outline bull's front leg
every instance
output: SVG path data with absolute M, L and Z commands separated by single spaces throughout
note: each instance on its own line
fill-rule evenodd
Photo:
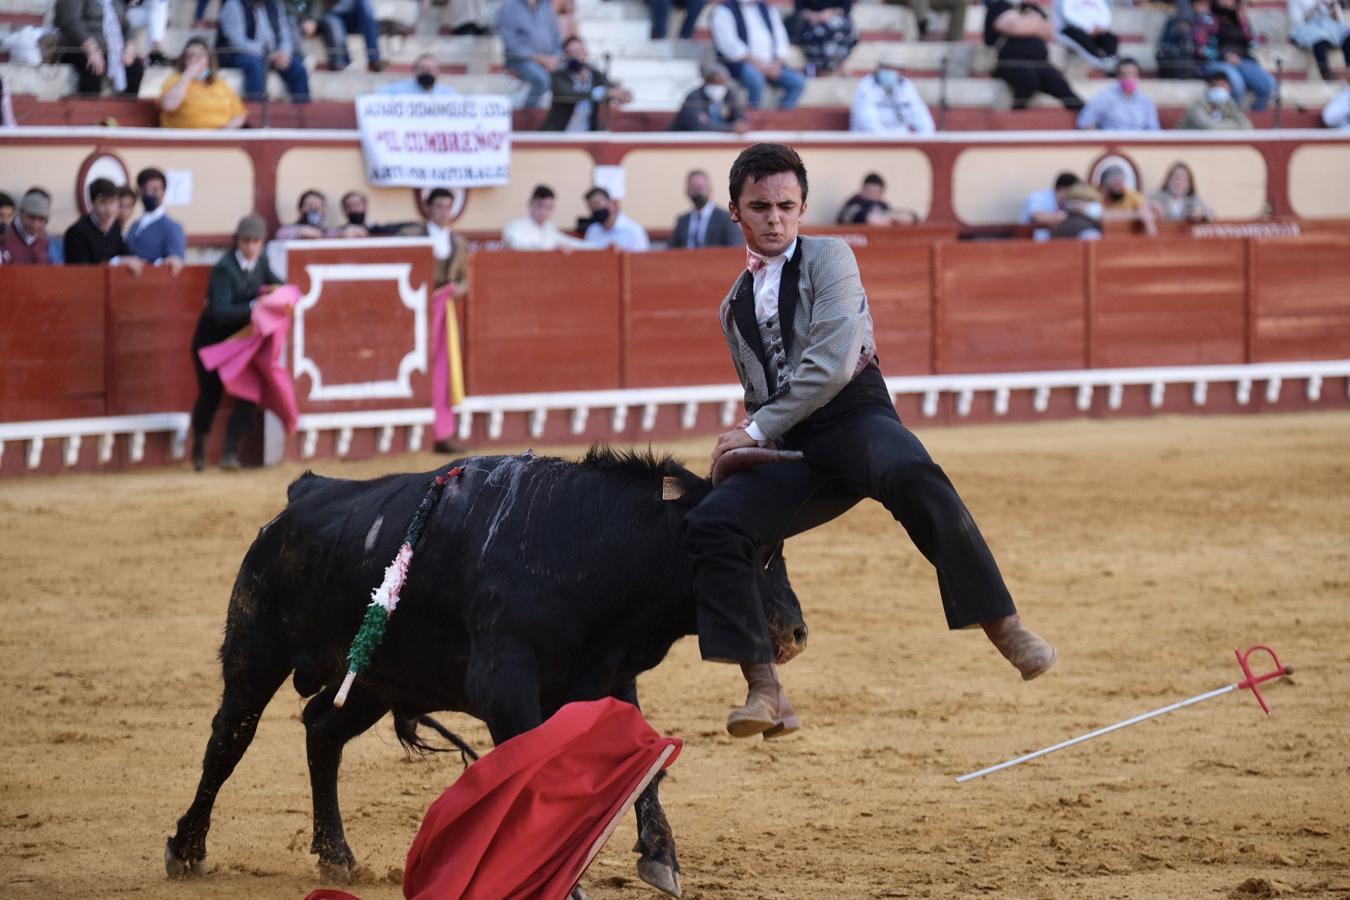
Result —
M 679 863 L 673 833 L 659 798 L 659 785 L 666 775 L 662 770 L 648 785 L 639 796 L 635 805 L 638 836 L 634 850 L 640 857 L 637 865 L 639 876 L 646 883 L 672 896 L 679 897 L 682 892 Z M 635 680 L 612 696 L 638 707 Z

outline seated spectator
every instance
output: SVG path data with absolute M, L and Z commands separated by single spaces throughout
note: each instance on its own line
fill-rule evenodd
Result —
M 458 91 L 449 85 L 438 82 L 439 68 L 437 60 L 433 54 L 423 53 L 415 59 L 412 66 L 413 74 L 411 78 L 403 79 L 386 84 L 380 89 L 380 93 L 402 95 L 445 96 L 457 95 Z
M 380 59 L 379 36 L 379 23 L 370 0 L 333 0 L 326 5 L 315 4 L 322 13 L 317 22 L 317 29 L 327 49 L 329 70 L 340 71 L 348 68 L 351 62 L 347 46 L 347 36 L 350 30 L 362 34 L 366 49 L 368 72 L 382 72 L 388 65 Z
M 1147 234 L 1156 234 L 1156 227 L 1152 212 L 1144 196 L 1128 184 L 1124 169 L 1119 166 L 1112 165 L 1103 170 L 1098 187 L 1104 206 L 1103 222 L 1137 222 Z
M 266 79 L 269 71 L 279 72 L 294 103 L 307 103 L 310 99 L 308 76 L 304 64 L 298 25 L 280 0 L 222 0 L 217 35 L 217 49 L 221 67 L 242 69 L 244 79 L 244 94 L 247 99 L 259 99 L 266 95 Z
M 483 0 L 450 0 L 448 17 L 451 36 L 482 36 L 490 34 L 487 3 Z
M 127 235 L 134 216 L 136 202 L 137 198 L 136 193 L 129 185 L 118 185 L 117 190 L 118 205 L 117 222 L 121 229 L 123 236 Z
M 998 49 L 998 62 L 993 74 L 1008 84 L 1013 93 L 1013 109 L 1024 109 L 1035 92 L 1044 92 L 1059 99 L 1068 109 L 1079 109 L 1084 105 L 1067 82 L 1061 72 L 1048 62 L 1047 41 L 1054 38 L 1054 27 L 1044 10 L 1032 0 L 1025 0 L 1016 6 L 1009 0 L 992 0 L 987 7 L 983 40 L 985 44 Z
M 1167 19 L 1157 45 L 1155 55 L 1157 62 L 1157 74 L 1159 78 L 1180 79 L 1190 79 L 1200 76 L 1200 64 L 1197 58 L 1193 30 L 1193 14 L 1188 7 L 1184 12 L 1180 11 Z
M 504 0 L 498 14 L 497 29 L 503 44 L 506 68 L 527 83 L 528 90 L 523 103 L 523 108 L 534 108 L 540 106 L 545 93 L 550 89 L 552 76 L 561 63 L 561 34 L 557 17 L 550 0 Z
M 535 187 L 529 202 L 527 216 L 509 222 L 503 231 L 503 244 L 507 249 L 526 251 L 540 251 L 567 250 L 585 247 L 585 242 L 562 232 L 552 219 L 556 206 L 556 195 L 549 186 L 541 184 Z
M 134 44 L 129 38 L 125 4 L 120 0 L 56 0 L 54 22 L 60 33 L 61 61 L 75 66 L 79 76 L 77 91 L 80 95 L 99 96 L 105 76 L 116 93 L 130 97 L 136 97 L 144 72 L 144 60 L 138 57 Z M 105 23 L 105 11 L 114 15 Z
M 899 135 L 908 134 L 933 134 L 936 128 L 931 113 L 919 94 L 912 80 L 905 78 L 897 61 L 883 58 L 878 64 L 876 71 L 860 79 L 854 94 L 850 115 L 850 131 L 862 133 Z
M 1331 99 L 1323 110 L 1321 116 L 1323 124 L 1329 128 L 1350 129 L 1350 67 L 1347 67 L 1345 75 L 1347 84 Z
M 362 191 L 351 190 L 345 193 L 339 201 L 346 222 L 329 231 L 330 236 L 349 238 L 362 238 L 382 233 L 393 234 L 397 229 L 385 231 L 367 221 L 368 199 Z
M 1090 99 L 1079 113 L 1076 124 L 1079 129 L 1099 129 L 1104 131 L 1123 130 L 1141 130 L 1156 131 L 1160 129 L 1157 108 L 1153 101 L 1140 91 L 1140 67 L 1132 58 L 1121 59 L 1117 72 L 1117 79 L 1115 83 L 1100 91 Z
M 1234 98 L 1240 105 L 1244 105 L 1249 91 L 1252 95 L 1251 111 L 1260 111 L 1266 108 L 1275 89 L 1275 80 L 1250 54 L 1255 35 L 1240 0 L 1202 0 L 1195 0 L 1193 7 L 1195 16 L 1194 35 L 1199 54 L 1204 61 L 1203 72 L 1206 76 L 1215 72 L 1222 72 L 1229 82 Z
M 700 68 L 704 83 L 686 95 L 679 110 L 670 127 L 672 131 L 708 131 L 744 133 L 749 127 L 745 112 L 737 92 L 730 84 L 730 75 L 725 67 L 717 63 L 706 63 Z
M 705 0 L 679 0 L 673 4 L 671 0 L 649 0 L 651 21 L 651 38 L 656 41 L 666 38 L 668 31 L 668 21 L 672 4 L 684 9 L 684 16 L 679 35 L 679 39 L 688 40 L 693 38 L 698 18 L 705 5 Z
M 16 214 L 16 205 L 14 199 L 6 193 L 0 191 L 0 234 L 1 236 L 13 220 Z
M 714 48 L 731 75 L 745 87 L 750 108 L 762 109 L 766 84 L 780 88 L 783 92 L 779 102 L 779 109 L 794 109 L 805 87 L 805 76 L 787 66 L 789 42 L 780 13 L 763 0 L 721 0 L 712 14 L 710 25 Z
M 1064 221 L 1067 215 L 1064 206 L 1064 200 L 1069 190 L 1080 183 L 1080 179 L 1072 172 L 1061 172 L 1056 178 L 1053 187 L 1034 192 L 1028 196 L 1019 215 L 1019 224 L 1040 226 L 1033 231 L 1033 238 L 1038 241 L 1048 240 L 1051 236 L 1050 227 Z
M 1215 71 L 1207 77 L 1208 87 L 1204 96 L 1193 103 L 1188 109 L 1183 119 L 1178 125 L 1178 129 L 1201 130 L 1243 130 L 1252 128 L 1251 122 L 1243 113 L 1233 98 L 1227 77 L 1221 72 Z
M 677 219 L 670 243 L 670 249 L 712 247 L 738 247 L 744 244 L 743 232 L 732 220 L 728 212 L 711 201 L 712 183 L 707 172 L 697 169 L 689 172 L 686 178 L 686 194 L 694 209 L 681 215 Z
M 1105 215 L 1101 197 L 1095 189 L 1084 183 L 1078 183 L 1067 189 L 1064 196 L 1064 217 L 1050 228 L 1049 236 L 1053 239 L 1099 240 L 1102 236 L 1102 223 Z
M 1116 56 L 1119 44 L 1119 37 L 1111 32 L 1112 16 L 1110 4 L 1105 0 L 1054 0 L 1053 11 L 1059 42 L 1100 70 L 1107 71 L 1117 67 Z
M 948 13 L 946 35 L 935 36 L 950 43 L 958 43 L 964 40 L 967 4 L 966 0 L 885 0 L 885 2 L 906 6 L 912 10 L 915 15 L 919 40 L 931 39 L 935 37 L 930 28 L 930 20 L 934 11 Z
M 134 41 L 139 33 L 146 32 L 150 47 L 148 61 L 150 65 L 166 65 L 168 60 L 164 53 L 164 43 L 170 17 L 170 9 L 169 0 L 135 0 L 127 4 L 126 15 L 128 27 L 126 34 L 129 41 Z
M 837 72 L 858 41 L 857 29 L 851 17 L 852 0 L 795 0 L 795 10 L 786 25 L 791 42 L 802 48 L 808 77 L 827 75 Z
M 552 105 L 540 130 L 547 131 L 583 132 L 600 130 L 600 114 L 603 109 L 608 116 L 609 106 L 631 102 L 632 94 L 620 85 L 609 81 L 606 74 L 588 64 L 588 56 L 585 42 L 579 37 L 573 36 L 564 40 L 563 49 L 566 61 L 551 74 Z
M 591 213 L 591 223 L 586 229 L 584 236 L 585 243 L 592 248 L 613 247 L 633 252 L 650 250 L 650 242 L 646 231 L 640 225 L 620 211 L 619 204 L 604 188 L 596 186 L 591 188 L 584 197 Z
M 21 198 L 16 216 L 0 237 L 0 261 L 5 265 L 46 265 L 49 261 L 49 238 L 46 231 L 50 210 L 50 197 L 46 192 L 33 187 Z
M 1214 221 L 1214 212 L 1197 196 L 1194 176 L 1189 166 L 1183 162 L 1176 162 L 1170 167 L 1160 190 L 1149 196 L 1149 204 L 1154 217 L 1163 221 L 1202 222 Z
M 449 189 L 437 188 L 427 194 L 425 202 L 428 217 L 423 224 L 406 226 L 398 232 L 404 236 L 426 236 L 432 238 L 433 252 L 436 262 L 434 273 L 434 287 L 438 289 L 450 285 L 454 286 L 456 296 L 463 296 L 467 290 L 469 245 L 464 237 L 451 230 L 455 216 L 454 205 L 454 196 Z
M 175 276 L 182 270 L 186 253 L 186 236 L 181 224 L 166 216 L 165 199 L 167 180 L 165 174 L 157 168 L 146 168 L 138 174 L 136 181 L 145 214 L 126 231 L 126 242 L 132 253 L 145 262 L 155 265 L 166 265 Z
M 1346 64 L 1350 67 L 1350 26 L 1346 22 L 1339 0 L 1287 0 L 1290 24 L 1289 37 L 1291 43 L 1313 53 L 1322 81 L 1332 81 L 1334 76 L 1329 61 L 1329 51 L 1334 46 L 1340 46 Z
M 875 226 L 914 225 L 919 223 L 919 216 L 915 212 L 908 210 L 893 210 L 885 198 L 885 180 L 875 172 L 866 175 L 858 194 L 848 198 L 837 217 L 837 224 L 845 225 L 850 224 Z
M 298 217 L 295 223 L 280 227 L 275 235 L 278 240 L 316 239 L 325 237 L 324 223 L 326 218 L 326 197 L 317 189 L 308 189 L 301 194 L 297 204 Z
M 237 129 L 247 122 L 247 110 L 232 86 L 218 75 L 213 55 L 203 38 L 190 38 L 186 44 L 177 65 L 178 71 L 166 79 L 159 98 L 160 124 L 164 128 Z
M 119 211 L 119 188 L 108 179 L 98 178 L 90 186 L 91 213 L 81 217 L 66 230 L 64 238 L 64 256 L 66 264 L 95 264 L 108 263 L 125 266 L 139 275 L 143 264 L 126 245 L 118 219 Z

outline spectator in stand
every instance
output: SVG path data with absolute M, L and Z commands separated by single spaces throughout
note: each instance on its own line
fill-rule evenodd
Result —
M 1325 81 L 1332 81 L 1334 76 L 1329 61 L 1329 51 L 1334 46 L 1340 46 L 1347 65 L 1350 65 L 1350 26 L 1346 22 L 1339 0 L 1287 0 L 1290 24 L 1289 37 L 1291 43 L 1313 53 L 1321 78 Z
M 137 198 L 136 193 L 129 185 L 118 185 L 117 190 L 118 205 L 117 222 L 124 237 L 129 233 L 129 229 L 135 212 L 135 207 Z
M 704 83 L 686 95 L 680 109 L 670 127 L 674 131 L 711 131 L 744 133 L 749 127 L 744 108 L 736 91 L 731 85 L 729 71 L 719 63 L 709 62 L 700 67 Z
M 16 213 L 16 205 L 13 197 L 6 193 L 0 191 L 0 235 L 1 237 L 15 217 Z
M 554 71 L 551 78 L 552 105 L 541 127 L 543 131 L 583 132 L 601 130 L 600 115 L 602 110 L 606 110 L 606 124 L 610 106 L 631 102 L 632 94 L 617 83 L 609 81 L 606 74 L 589 65 L 585 42 L 580 37 L 572 36 L 562 43 L 566 62 Z
M 919 94 L 912 80 L 905 77 L 897 61 L 883 57 L 879 62 L 876 71 L 860 79 L 855 90 L 850 116 L 850 132 L 896 135 L 911 134 L 925 135 L 934 133 L 936 129 L 931 113 Z
M 1152 212 L 1145 197 L 1127 183 L 1125 171 L 1121 166 L 1112 165 L 1103 170 L 1098 187 L 1104 204 L 1103 222 L 1136 222 L 1148 235 L 1156 234 L 1156 226 Z
M 377 226 L 368 221 L 368 198 L 362 191 L 352 190 L 345 193 L 340 200 L 340 206 L 346 221 L 329 232 L 329 236 L 348 238 L 361 238 L 395 233 L 399 229 Z
M 420 54 L 414 61 L 412 68 L 413 74 L 411 78 L 403 79 L 387 84 L 380 89 L 380 93 L 400 95 L 449 96 L 457 95 L 458 91 L 452 87 L 438 81 L 439 67 L 435 55 L 428 53 Z
M 188 39 L 177 65 L 178 71 L 166 79 L 159 98 L 160 126 L 167 128 L 240 129 L 247 122 L 247 110 L 232 86 L 218 75 L 213 55 L 203 38 Z
M 880 227 L 899 225 L 917 225 L 920 220 L 918 214 L 910 210 L 894 210 L 885 198 L 885 180 L 874 171 L 864 177 L 860 191 L 846 200 L 835 222 L 841 225 L 864 225 Z
M 1193 172 L 1185 162 L 1176 162 L 1170 167 L 1159 190 L 1149 197 L 1149 204 L 1154 218 L 1162 221 L 1209 222 L 1215 219 L 1214 213 L 1197 194 Z
M 523 105 L 524 109 L 538 107 L 551 84 L 552 74 L 561 64 L 561 34 L 556 14 L 550 0 L 504 0 L 498 15 L 497 29 L 503 43 L 506 67 L 529 86 Z
M 50 211 L 50 197 L 46 192 L 32 187 L 20 200 L 17 214 L 0 238 L 0 261 L 5 265 L 46 265 L 49 261 L 49 240 L 46 229 Z
M 1249 91 L 1252 95 L 1251 111 L 1265 110 L 1276 87 L 1274 79 L 1250 54 L 1255 35 L 1240 0 L 1212 0 L 1212 10 L 1210 0 L 1196 0 L 1194 7 L 1196 22 L 1193 30 L 1199 54 L 1205 60 L 1204 75 L 1220 71 L 1227 77 L 1235 99 L 1242 106 Z
M 1216 71 L 1207 76 L 1208 87 L 1204 96 L 1193 103 L 1177 128 L 1192 130 L 1243 130 L 1252 128 L 1251 122 L 1243 113 L 1233 98 L 1227 77 L 1221 72 Z
M 1060 71 L 1048 62 L 1047 40 L 1054 40 L 1055 29 L 1044 10 L 1032 0 L 1025 0 L 1016 6 L 1009 0 L 993 0 L 987 5 L 983 40 L 987 46 L 998 48 L 998 62 L 993 74 L 1008 84 L 1013 93 L 1013 109 L 1024 109 L 1035 92 L 1044 92 L 1059 99 L 1068 109 L 1081 109 L 1083 102 L 1073 91 Z
M 125 243 L 118 219 L 119 209 L 119 188 L 108 179 L 98 178 L 90 186 L 91 213 L 81 217 L 66 230 L 64 238 L 64 255 L 66 264 L 99 264 L 107 262 L 116 265 L 124 265 L 136 274 L 140 274 L 142 263 Z
M 130 227 L 126 234 L 126 243 L 133 253 L 143 261 L 157 266 L 165 264 L 175 276 L 182 270 L 186 253 L 186 235 L 181 225 L 166 215 L 165 202 L 167 179 L 164 173 L 156 168 L 146 168 L 138 174 L 136 181 L 145 214 Z
M 259 99 L 266 95 L 266 78 L 269 71 L 279 72 L 294 103 L 307 103 L 310 99 L 308 76 L 304 64 L 298 25 L 280 0 L 223 0 L 217 32 L 217 49 L 222 67 L 242 69 L 244 79 L 244 94 L 247 99 Z
M 1051 239 L 1099 240 L 1102 236 L 1102 225 L 1105 214 L 1101 197 L 1097 191 L 1088 184 L 1078 183 L 1067 189 L 1064 196 L 1064 217 L 1050 228 L 1049 235 Z
M 1054 0 L 1053 15 L 1060 42 L 1100 70 L 1108 71 L 1116 67 L 1116 56 L 1119 44 L 1119 37 L 1111 32 L 1112 16 L 1110 4 L 1105 0 Z
M 679 35 L 679 39 L 688 40 L 693 38 L 698 18 L 705 5 L 705 0 L 681 0 L 673 4 L 671 0 L 649 0 L 651 21 L 651 38 L 656 41 L 667 37 L 669 16 L 672 5 L 677 5 L 685 11 Z
M 779 108 L 786 110 L 795 108 L 805 87 L 805 76 L 787 66 L 789 43 L 784 23 L 777 9 L 762 0 L 721 0 L 713 11 L 710 24 L 714 48 L 731 75 L 745 87 L 750 108 L 762 109 L 766 83 L 782 89 Z
M 585 242 L 564 233 L 552 220 L 556 206 L 556 195 L 549 186 L 541 184 L 535 187 L 528 205 L 528 214 L 507 224 L 503 231 L 502 242 L 507 249 L 526 251 L 547 251 L 576 249 L 586 247 Z
M 671 249 L 713 247 L 738 247 L 744 245 L 744 238 L 740 228 L 731 219 L 729 213 L 711 201 L 712 183 L 707 172 L 698 169 L 688 172 L 686 180 L 686 194 L 693 207 L 690 211 L 679 216 L 669 245 Z
M 915 15 L 919 40 L 926 40 L 935 37 L 930 28 L 930 19 L 934 11 L 943 12 L 948 14 L 946 34 L 938 37 L 950 43 L 960 43 L 964 39 L 967 4 L 966 0 L 884 0 L 888 2 L 909 7 Z
M 326 236 L 324 225 L 326 217 L 326 197 L 316 189 L 307 189 L 301 194 L 297 203 L 298 218 L 295 223 L 280 227 L 276 234 L 277 240 L 318 239 Z
M 1059 224 L 1068 216 L 1063 205 L 1068 191 L 1081 182 L 1075 174 L 1065 171 L 1057 176 L 1053 187 L 1034 192 L 1028 196 L 1019 215 L 1019 224 L 1040 226 L 1033 231 L 1033 238 L 1038 241 L 1048 240 L 1051 236 L 1050 227 Z
M 129 40 L 125 6 L 122 0 L 56 0 L 54 22 L 60 33 L 61 61 L 75 66 L 79 76 L 77 91 L 80 95 L 99 96 L 105 76 L 116 93 L 131 97 L 136 97 L 144 72 L 144 60 L 138 57 L 133 41 Z
M 1193 31 L 1193 13 L 1189 7 L 1169 17 L 1165 24 L 1156 49 L 1157 73 L 1159 78 L 1180 79 L 1190 79 L 1200 76 L 1200 64 L 1197 55 Z
M 1321 116 L 1323 124 L 1328 128 L 1345 129 L 1350 129 L 1350 66 L 1345 73 L 1346 83 L 1338 93 L 1331 99 L 1323 110 Z
M 469 245 L 464 237 L 452 231 L 454 216 L 454 196 L 450 190 L 437 187 L 428 194 L 425 201 L 428 215 L 425 225 L 414 225 L 401 230 L 399 234 L 431 237 L 433 245 L 433 254 L 436 260 L 434 275 L 434 287 L 438 289 L 447 285 L 454 285 L 456 297 L 461 297 L 467 292 Z
M 650 241 L 646 231 L 640 225 L 620 211 L 619 204 L 603 187 L 595 186 L 586 193 L 585 200 L 591 212 L 591 222 L 584 234 L 585 243 L 592 248 L 613 247 L 633 252 L 650 250 Z
M 211 270 L 205 307 L 200 314 L 191 346 L 191 352 L 199 389 L 192 413 L 193 443 L 191 454 L 193 468 L 200 472 L 206 467 L 206 444 L 211 427 L 224 392 L 223 384 L 218 374 L 205 369 L 197 352 L 202 348 L 225 340 L 250 323 L 252 308 L 256 299 L 283 281 L 271 271 L 264 251 L 266 226 L 261 216 L 250 214 L 241 219 L 236 228 L 234 249 L 226 252 Z M 237 397 L 228 423 L 220 468 L 231 472 L 240 468 L 237 453 L 240 442 L 254 427 L 257 406 Z
M 381 61 L 379 43 L 379 23 L 370 0 L 332 0 L 322 12 L 316 26 L 327 50 L 329 70 L 344 71 L 351 63 L 347 45 L 347 37 L 349 30 L 362 34 L 366 48 L 368 72 L 379 72 L 387 68 L 387 63 Z
M 1076 124 L 1079 129 L 1099 129 L 1105 131 L 1129 130 L 1156 131 L 1160 129 L 1157 108 L 1153 101 L 1140 90 L 1140 68 L 1137 62 L 1130 58 L 1124 58 L 1119 63 L 1116 82 L 1100 91 L 1090 99 L 1079 113 Z
M 827 75 L 837 72 L 858 41 L 857 29 L 851 17 L 852 0 L 795 0 L 795 11 L 786 23 L 790 41 L 802 48 L 808 77 Z
M 170 9 L 169 0 L 128 0 L 126 11 L 126 17 L 129 28 L 126 33 L 129 41 L 136 39 L 136 35 L 143 31 L 146 32 L 150 47 L 148 61 L 150 65 L 164 65 L 168 62 L 164 52 L 164 43 L 170 17 Z
M 482 36 L 490 34 L 487 4 L 484 0 L 450 0 L 448 13 L 450 34 L 456 36 Z

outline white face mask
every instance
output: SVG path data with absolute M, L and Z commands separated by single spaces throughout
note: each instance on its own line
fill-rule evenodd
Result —
M 1220 86 L 1216 86 L 1208 89 L 1207 94 L 1207 98 L 1213 105 L 1218 106 L 1226 104 L 1231 96 L 1230 92 L 1227 88 Z
M 1092 202 L 1082 206 L 1082 213 L 1087 217 L 1094 220 L 1101 220 L 1103 213 L 1103 205 L 1099 202 Z
M 712 103 L 717 104 L 722 102 L 725 98 L 728 90 L 727 85 L 721 84 L 706 84 L 704 87 L 704 92 Z

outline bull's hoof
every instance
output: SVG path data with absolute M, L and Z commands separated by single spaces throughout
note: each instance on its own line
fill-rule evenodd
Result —
M 164 857 L 166 874 L 171 878 L 186 878 L 206 875 L 206 867 L 204 859 L 190 860 L 184 859 L 178 856 L 173 847 L 172 837 L 166 840 Z
M 318 869 L 321 881 L 326 884 L 352 884 L 356 882 L 358 868 L 355 862 L 337 861 L 325 861 L 321 860 L 318 864 Z
M 682 896 L 682 890 L 679 873 L 669 865 L 650 858 L 640 858 L 637 865 L 638 874 L 641 880 L 664 893 L 677 898 Z

